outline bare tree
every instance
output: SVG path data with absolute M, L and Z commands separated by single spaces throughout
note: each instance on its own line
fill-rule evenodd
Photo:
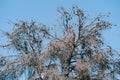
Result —
M 22 21 L 21 21 L 17 23 L 13 23 L 15 27 L 13 31 L 11 32 L 5 32 L 5 34 L 8 38 L 10 40 L 10 44 L 2 45 L 0 46 L 3 48 L 11 48 L 15 50 L 17 54 L 18 55 L 0 56 L 0 79 L 3 80 L 10 80 L 12 79 L 17 80 L 27 71 L 29 76 L 25 76 L 27 80 L 106 80 L 108 79 L 115 80 L 117 79 L 116 75 L 119 75 L 120 70 L 119 65 L 120 67 L 119 53 L 115 52 L 110 46 L 105 43 L 104 42 L 102 35 L 102 31 L 103 31 L 112 27 L 112 24 L 104 19 L 105 18 L 109 16 L 109 14 L 104 15 L 100 14 L 96 17 L 92 19 L 89 19 L 83 10 L 79 9 L 77 6 L 73 6 L 71 10 L 66 10 L 62 7 L 58 8 L 58 12 L 61 14 L 61 18 L 62 22 L 61 29 L 63 29 L 64 33 L 63 34 L 64 37 L 62 38 L 58 36 L 52 35 L 50 31 L 50 28 L 45 25 L 42 24 L 38 25 L 34 22 L 33 21 L 29 23 Z M 48 42 L 47 46 L 44 46 L 44 42 Z

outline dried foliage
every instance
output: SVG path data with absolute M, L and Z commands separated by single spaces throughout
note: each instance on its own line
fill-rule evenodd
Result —
M 111 23 L 110 23 L 103 18 L 108 17 L 108 15 L 104 15 L 100 14 L 96 17 L 90 20 L 88 18 L 84 11 L 75 6 L 74 5 L 70 11 L 65 10 L 63 7 L 58 8 L 58 11 L 61 15 L 62 24 L 61 27 L 63 30 L 65 34 L 63 38 L 51 34 L 48 26 L 41 24 L 39 25 L 32 21 L 29 23 L 22 21 L 21 21 L 17 23 L 13 23 L 15 27 L 13 31 L 11 32 L 5 32 L 5 34 L 8 38 L 10 42 L 9 43 L 9 44 L 4 45 L 0 45 L 2 49 L 3 48 L 10 48 L 16 51 L 17 55 L 1 56 L 0 57 L 0 80 L 19 80 L 19 78 L 23 75 L 27 74 L 26 79 L 27 80 L 111 80 L 109 79 L 115 80 L 118 78 L 115 76 L 120 74 L 120 67 L 119 69 L 120 63 L 119 54 L 113 50 L 110 46 L 104 43 L 102 36 L 102 31 L 108 29 L 112 27 Z M 45 47 L 44 43 L 49 42 Z

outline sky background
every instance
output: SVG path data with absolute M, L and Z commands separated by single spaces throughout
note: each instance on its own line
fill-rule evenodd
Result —
M 120 42 L 119 43 L 120 39 L 120 15 L 119 17 L 120 11 L 120 5 L 119 7 L 120 0 L 0 0 L 0 30 L 7 31 L 11 31 L 12 29 L 12 25 L 8 24 L 8 22 L 13 21 L 11 22 L 16 22 L 20 20 L 30 21 L 33 20 L 37 22 L 38 23 L 43 23 L 47 25 L 51 26 L 57 23 L 57 21 L 59 18 L 59 16 L 57 12 L 57 8 L 61 6 L 62 6 L 68 9 L 72 7 L 73 5 L 77 5 L 82 9 L 89 14 L 92 19 L 93 16 L 97 16 L 100 13 L 106 13 L 110 12 L 111 14 L 109 18 L 107 18 L 113 25 L 117 25 L 111 29 L 107 30 L 103 34 L 104 39 L 107 44 L 111 45 L 113 49 L 118 50 L 116 51 L 120 52 L 120 46 L 119 48 Z M 7 39 L 5 38 L 3 38 L 1 31 L 0 34 L 0 43 L 4 44 Z M 0 55 L 5 53 L 1 48 L 0 50 Z

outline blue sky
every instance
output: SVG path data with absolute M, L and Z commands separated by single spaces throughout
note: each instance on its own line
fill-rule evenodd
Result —
M 21 20 L 29 21 L 33 20 L 38 22 L 36 23 L 41 23 L 41 22 L 51 26 L 52 25 L 56 24 L 58 22 L 56 21 L 59 17 L 59 16 L 57 12 L 57 7 L 63 6 L 68 9 L 69 8 L 70 8 L 74 5 L 78 5 L 79 7 L 85 11 L 91 16 L 97 16 L 97 14 L 102 13 L 112 12 L 109 18 L 107 18 L 111 23 L 117 25 L 117 26 L 104 32 L 104 39 L 106 43 L 110 45 L 115 49 L 120 52 L 120 46 L 119 48 L 120 42 L 120 21 L 119 23 L 120 15 L 119 17 L 120 11 L 120 5 L 119 7 L 120 0 L 0 0 L 0 30 L 9 31 L 11 31 L 12 28 L 10 27 L 13 26 L 7 23 L 10 21 L 11 21 L 15 22 Z M 2 37 L 0 32 L 0 39 L 1 37 L 0 43 L 4 43 L 6 39 L 3 39 L 3 35 Z M 1 51 L 2 51 L 0 48 L 0 54 L 2 54 Z

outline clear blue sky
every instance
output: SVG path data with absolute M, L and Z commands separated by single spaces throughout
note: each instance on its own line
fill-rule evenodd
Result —
M 41 22 L 46 24 L 49 25 L 53 25 L 57 23 L 57 21 L 56 21 L 59 17 L 58 18 L 57 7 L 64 6 L 66 8 L 71 8 L 73 4 L 74 6 L 75 4 L 77 5 L 82 9 L 86 11 L 89 15 L 94 16 L 95 16 L 101 12 L 102 13 L 112 12 L 109 18 L 107 19 L 112 23 L 117 25 L 117 26 L 111 29 L 106 31 L 104 34 L 104 38 L 106 43 L 110 45 L 115 49 L 120 52 L 120 46 L 119 48 L 120 42 L 120 15 L 119 17 L 120 11 L 120 0 L 0 0 L 0 30 L 10 31 L 12 25 L 8 24 L 9 20 L 15 22 L 21 20 L 29 21 L 34 20 L 38 22 L 39 23 Z M 1 37 L 0 43 L 4 43 L 4 40 L 6 39 L 1 39 L 4 37 Z M 2 50 L 0 48 L 0 55 Z

